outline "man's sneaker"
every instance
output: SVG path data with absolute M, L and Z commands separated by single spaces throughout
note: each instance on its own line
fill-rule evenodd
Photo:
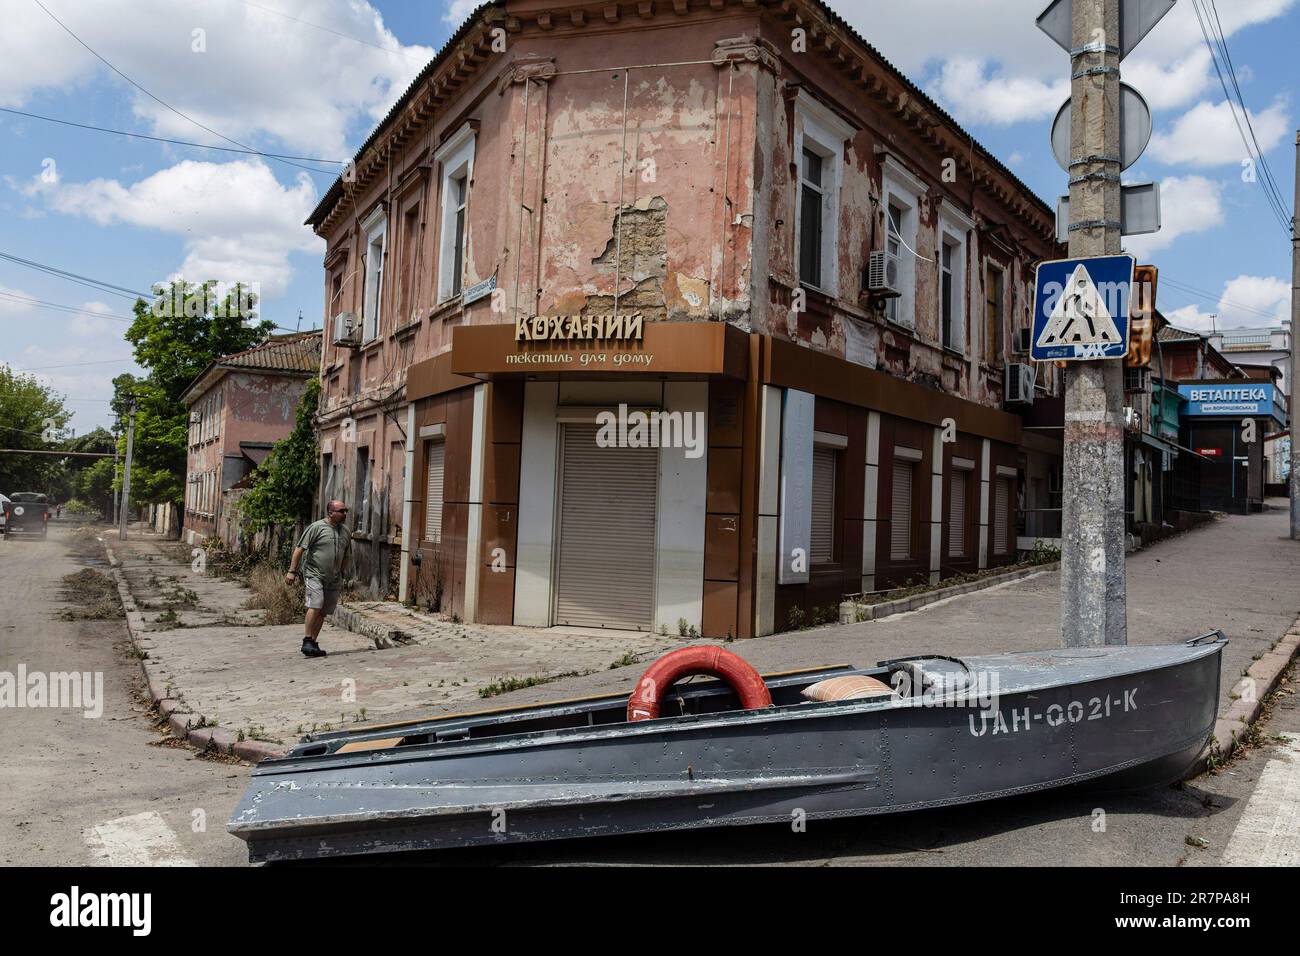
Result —
M 316 640 L 309 638 L 304 638 L 301 647 L 301 652 L 308 657 L 322 657 L 327 656 L 327 652 L 320 647 Z

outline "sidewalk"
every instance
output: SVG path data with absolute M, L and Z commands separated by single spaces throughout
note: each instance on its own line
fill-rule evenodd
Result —
M 240 736 L 267 741 L 264 753 L 282 749 L 309 730 L 601 693 L 628 693 L 650 659 L 687 641 L 660 635 L 455 624 L 416 617 L 379 602 L 351 605 L 381 632 L 401 631 L 401 642 L 371 639 L 327 624 L 320 640 L 331 656 L 312 662 L 299 655 L 300 625 L 256 626 L 256 613 L 241 609 L 248 593 L 236 585 L 194 573 L 179 559 L 189 552 L 135 531 L 119 553 L 134 598 L 154 604 L 183 592 L 189 605 L 176 611 L 180 627 L 155 620 L 163 611 L 146 608 L 137 641 L 150 657 L 145 666 L 158 695 L 178 700 L 181 714 L 203 715 L 222 729 L 218 741 Z M 1221 714 L 1227 712 L 1236 680 L 1291 629 L 1300 613 L 1300 544 L 1287 539 L 1287 512 L 1275 509 L 1260 515 L 1228 517 L 1128 557 L 1129 642 L 1170 644 L 1219 627 L 1228 635 L 1221 689 Z M 961 596 L 879 621 L 804 630 L 730 645 L 762 672 L 837 663 L 869 664 L 882 659 L 926 652 L 956 655 L 1050 648 L 1059 644 L 1059 571 L 1049 572 Z M 504 677 L 526 678 L 569 673 L 579 675 L 481 700 L 478 690 Z
M 492 706 L 478 691 L 503 679 L 524 680 L 605 670 L 617 662 L 636 677 L 648 662 L 679 642 L 679 638 L 617 631 L 568 633 L 564 631 L 462 624 L 412 616 L 380 601 L 346 605 L 358 633 L 326 623 L 319 640 L 330 656 L 312 661 L 299 654 L 303 624 L 263 625 L 261 612 L 244 608 L 252 592 L 237 583 L 192 570 L 188 547 L 135 527 L 126 542 L 106 538 L 127 587 L 128 621 L 154 695 L 178 732 L 195 728 L 194 740 L 203 745 L 216 727 L 218 746 L 259 740 L 267 746 L 238 748 L 254 759 L 284 750 L 306 732 L 356 723 L 383 721 L 413 712 L 469 709 Z
M 1130 555 L 1127 564 L 1129 639 L 1132 644 L 1176 643 L 1219 627 L 1231 641 L 1224 651 L 1220 696 L 1222 714 L 1228 710 L 1234 685 L 1256 658 L 1267 653 L 1292 628 L 1300 614 L 1300 543 L 1288 539 L 1289 516 L 1277 500 L 1272 511 L 1250 516 L 1230 516 Z M 822 627 L 734 643 L 730 647 L 763 672 L 841 663 L 868 665 L 880 660 L 926 652 L 956 655 L 1045 649 L 1060 645 L 1059 571 L 1049 571 L 1026 579 L 956 597 L 879 621 Z M 631 668 L 514 692 L 502 699 L 512 705 L 597 693 L 628 693 L 641 671 Z M 414 707 L 406 717 L 423 713 Z

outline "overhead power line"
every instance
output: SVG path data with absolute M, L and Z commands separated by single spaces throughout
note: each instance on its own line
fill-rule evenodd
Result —
M 1246 107 L 1224 32 L 1222 28 L 1215 0 L 1209 0 L 1209 8 L 1213 15 L 1213 26 L 1216 33 L 1218 45 L 1224 57 L 1235 94 L 1256 151 L 1267 188 L 1276 207 L 1287 221 L 1286 225 L 1289 231 L 1290 215 L 1287 206 L 1287 201 L 1273 174 L 1258 140 L 1249 111 Z
M 54 303 L 19 294 L 6 291 L 0 291 L 0 299 L 18 302 L 42 309 L 62 312 L 96 318 L 101 318 L 120 322 L 131 323 L 135 319 L 110 313 L 99 312 L 83 308 Z
M 83 40 L 56 16 L 39 0 L 32 0 L 42 11 L 81 46 L 116 74 L 142 93 L 176 115 L 209 133 L 233 145 L 270 157 L 243 143 L 229 137 L 209 127 L 178 109 L 156 95 L 122 71 Z M 291 160 L 276 158 L 276 161 L 312 172 L 320 173 L 326 172 Z M 334 175 L 333 171 L 327 174 Z
M 130 299 L 151 299 L 152 295 L 98 280 L 32 260 L 27 259 L 0 251 L 1 259 L 61 278 Z
M 1281 198 L 1263 152 L 1259 148 L 1249 113 L 1240 94 L 1240 89 L 1230 64 L 1230 56 L 1227 52 L 1226 43 L 1221 34 L 1212 37 L 1214 24 L 1217 20 L 1217 10 L 1211 15 L 1209 6 L 1214 0 L 1191 0 L 1206 45 L 1229 108 L 1248 156 L 1259 168 L 1261 175 L 1255 178 L 1263 190 L 1271 210 L 1289 237 L 1294 229 L 1285 203 Z M 1232 83 L 1237 92 L 1235 98 L 1224 75 L 1225 67 L 1232 76 Z M 1245 127 L 1238 115 L 1238 104 L 1245 119 Z
M 109 128 L 62 119 L 10 108 L 0 107 L 0 111 L 24 117 L 77 128 L 168 144 L 240 154 L 253 155 L 275 159 L 325 163 L 337 165 L 344 165 L 346 161 L 333 160 L 315 157 L 306 157 L 266 152 L 251 148 L 222 146 L 198 143 Z M 333 171 L 316 170 L 323 173 Z
M 428 57 L 401 49 L 394 50 L 350 34 L 344 33 L 325 26 L 302 19 L 279 10 L 253 3 L 248 0 L 238 0 L 245 6 L 267 12 L 283 18 L 333 35 L 345 39 L 371 47 L 387 54 L 401 56 L 408 59 L 417 59 L 422 63 L 426 61 Z

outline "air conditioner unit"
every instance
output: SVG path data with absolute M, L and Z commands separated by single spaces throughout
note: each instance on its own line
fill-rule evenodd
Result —
M 1035 397 L 1036 369 L 1032 364 L 1009 363 L 1005 366 L 1004 383 L 1004 404 L 1032 404 Z
M 1015 330 L 1014 339 L 1014 351 L 1018 353 L 1027 354 L 1031 352 L 1032 346 L 1032 328 L 1020 328 Z
M 866 293 L 882 297 L 901 297 L 901 268 L 898 256 L 886 251 L 878 251 L 870 253 L 866 279 Z
M 1126 393 L 1144 393 L 1150 390 L 1150 368 L 1126 368 L 1124 370 L 1124 389 Z
M 333 342 L 334 346 L 355 347 L 360 344 L 360 327 L 353 312 L 342 312 L 334 317 L 333 334 Z

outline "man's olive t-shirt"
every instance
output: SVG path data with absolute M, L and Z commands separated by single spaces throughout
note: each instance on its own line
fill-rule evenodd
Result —
M 327 519 L 319 519 L 306 528 L 298 544 L 305 552 L 300 570 L 305 578 L 319 579 L 323 588 L 334 589 L 341 585 L 344 566 L 350 552 L 351 542 L 351 532 L 344 526 L 335 527 Z

